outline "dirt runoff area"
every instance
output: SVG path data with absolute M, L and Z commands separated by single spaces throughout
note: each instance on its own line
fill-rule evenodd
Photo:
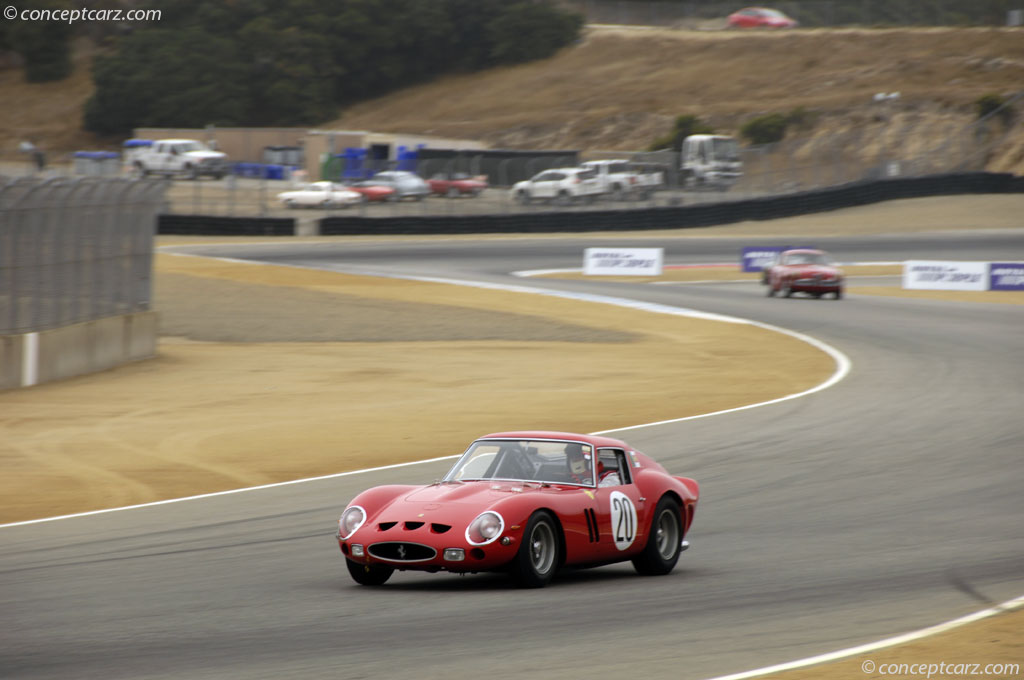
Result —
M 782 396 L 818 384 L 835 370 L 829 356 L 793 338 L 749 326 L 669 316 L 536 296 L 159 254 L 156 258 L 155 307 L 163 317 L 158 357 L 91 376 L 0 393 L 0 524 L 308 477 L 459 452 L 473 437 L 491 431 L 522 428 L 592 431 L 719 410 Z M 687 231 L 692 236 L 813 235 L 1023 227 L 1024 196 L 986 196 L 902 201 L 786 220 Z M 883 677 L 863 670 L 862 663 L 1021 662 L 1024 615 L 1017 611 L 906 646 L 775 676 L 787 680 Z

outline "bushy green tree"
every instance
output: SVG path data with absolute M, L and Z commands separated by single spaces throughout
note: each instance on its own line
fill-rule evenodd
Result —
M 648 148 L 652 151 L 666 149 L 670 149 L 677 152 L 681 150 L 683 140 L 687 137 L 694 134 L 715 134 L 715 129 L 695 115 L 687 114 L 676 117 L 673 128 L 667 135 L 657 138 Z
M 740 129 L 740 135 L 754 145 L 759 145 L 779 142 L 784 138 L 789 121 L 786 115 L 778 113 L 774 113 L 757 117 L 743 124 Z
M 231 0 L 180 0 L 162 5 L 159 25 L 136 27 L 134 33 L 119 40 L 114 52 L 94 61 L 95 94 L 86 106 L 85 127 L 103 133 L 124 132 L 142 126 L 265 125 L 302 125 L 329 119 L 338 107 L 444 74 L 545 57 L 578 38 L 583 19 L 546 3 L 512 2 L 501 0 Z
M 4 21 L 5 37 L 0 43 L 5 43 L 23 59 L 26 80 L 30 82 L 41 82 L 61 80 L 67 77 L 72 72 L 71 51 L 71 41 L 73 28 L 69 23 L 62 21 L 35 21 L 15 19 Z M 35 10 L 53 10 L 70 9 L 70 3 L 50 0 L 29 0 L 17 3 L 16 8 L 19 12 Z

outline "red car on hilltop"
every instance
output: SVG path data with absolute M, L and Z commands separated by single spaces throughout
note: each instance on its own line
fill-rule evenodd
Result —
M 761 7 L 748 7 L 733 13 L 727 19 L 729 27 L 734 28 L 795 28 L 799 23 L 778 10 Z
M 832 294 L 836 300 L 843 296 L 843 272 L 832 263 L 825 251 L 804 248 L 787 250 L 780 253 L 772 264 L 762 271 L 762 283 L 768 286 L 767 295 L 772 298 L 777 292 L 786 297 L 791 297 L 794 292 L 803 292 L 819 298 L 826 294 Z
M 640 574 L 668 574 L 688 545 L 684 538 L 692 523 L 700 489 L 696 480 L 669 475 L 657 462 L 620 440 L 601 436 L 545 431 L 517 431 L 486 435 L 472 443 L 442 480 L 425 486 L 390 485 L 371 488 L 353 499 L 340 517 L 337 539 L 352 578 L 359 584 L 376 586 L 385 583 L 396 570 L 465 573 L 506 570 L 522 587 L 543 587 L 561 567 L 583 567 L 630 561 Z

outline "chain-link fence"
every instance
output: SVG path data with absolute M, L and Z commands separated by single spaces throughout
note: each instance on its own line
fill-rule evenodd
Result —
M 0 177 L 0 336 L 42 330 L 149 309 L 155 220 L 168 182 L 99 178 L 53 178 L 23 177 L 15 179 Z

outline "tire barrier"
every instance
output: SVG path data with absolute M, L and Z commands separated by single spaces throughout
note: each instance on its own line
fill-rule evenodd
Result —
M 296 235 L 296 220 L 291 218 L 234 217 L 194 215 L 161 214 L 158 218 L 157 233 L 163 235 L 196 235 L 283 236 Z

